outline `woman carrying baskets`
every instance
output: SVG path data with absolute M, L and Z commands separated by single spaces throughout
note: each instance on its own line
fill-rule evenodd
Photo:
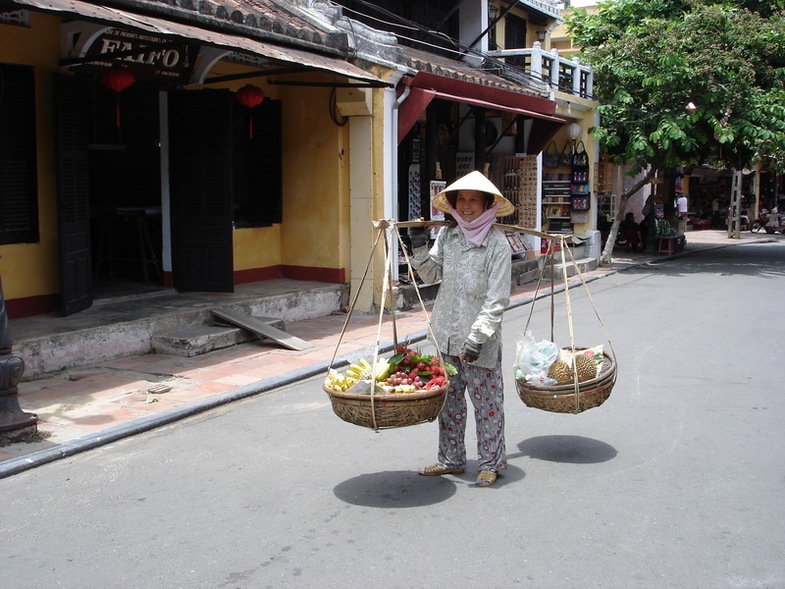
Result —
M 458 367 L 458 374 L 452 377 L 444 406 L 439 416 L 439 440 L 438 463 L 421 469 L 420 474 L 430 476 L 464 472 L 466 465 L 465 431 L 467 414 L 466 389 L 473 403 L 477 433 L 478 468 L 477 485 L 485 487 L 494 484 L 498 473 L 506 467 L 504 424 L 501 331 L 503 312 L 509 302 L 511 278 L 511 256 L 508 242 L 503 232 L 493 226 L 497 216 L 506 216 L 515 212 L 515 207 L 483 173 L 475 171 L 457 180 L 436 196 L 432 206 L 453 216 L 458 226 L 443 227 L 431 249 L 427 249 L 428 229 L 424 227 L 408 229 L 413 251 L 412 264 L 426 284 L 441 282 L 431 318 L 433 333 L 446 361 Z

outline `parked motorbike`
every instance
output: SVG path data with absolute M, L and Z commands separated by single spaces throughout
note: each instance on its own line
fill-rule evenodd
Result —
M 763 228 L 768 234 L 780 233 L 781 234 L 785 233 L 785 214 L 778 214 L 778 227 L 772 227 L 768 226 L 772 213 L 766 209 L 761 209 L 758 217 L 752 224 L 750 228 L 750 232 L 757 233 Z

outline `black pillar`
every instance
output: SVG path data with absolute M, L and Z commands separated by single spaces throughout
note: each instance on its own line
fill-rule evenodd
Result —
M 0 281 L 0 436 L 5 436 L 10 432 L 15 432 L 27 428 L 36 428 L 38 415 L 22 411 L 18 403 L 18 384 L 21 379 L 24 369 L 24 363 L 22 359 L 11 354 L 12 344 L 2 286 Z
M 474 136 L 475 152 L 475 160 L 474 169 L 483 172 L 485 162 L 486 140 L 486 118 L 484 109 L 477 107 L 473 109 L 475 120 Z

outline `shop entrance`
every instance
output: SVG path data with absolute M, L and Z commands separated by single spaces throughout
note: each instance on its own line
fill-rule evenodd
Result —
M 268 99 L 248 114 L 229 90 L 168 91 L 165 97 L 159 88 L 138 83 L 117 93 L 100 86 L 94 76 L 60 76 L 55 77 L 58 227 L 61 283 L 61 310 L 67 315 L 89 307 L 95 298 L 134 294 L 173 286 L 179 291 L 232 292 L 234 287 L 233 264 L 233 225 L 252 227 L 281 223 L 282 199 L 281 147 L 282 123 L 280 102 Z M 250 137 L 248 119 L 255 128 L 265 131 Z M 169 256 L 164 272 L 163 255 Z
M 136 83 L 119 94 L 98 85 L 92 87 L 92 128 L 88 151 L 90 222 L 93 289 L 95 298 L 142 292 L 163 288 L 162 248 L 161 149 L 159 103 L 159 91 Z
M 57 180 L 57 205 L 61 311 L 67 315 L 89 307 L 95 297 L 128 294 L 163 287 L 161 250 L 162 246 L 160 144 L 158 129 L 158 90 L 141 86 L 126 89 L 121 96 L 100 86 L 93 76 L 55 75 L 55 104 Z

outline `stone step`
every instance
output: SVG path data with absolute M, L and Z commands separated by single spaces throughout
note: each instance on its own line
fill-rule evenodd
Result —
M 151 338 L 152 349 L 155 353 L 191 357 L 243 343 L 261 340 L 258 336 L 244 329 L 217 323 L 216 325 L 201 325 L 166 333 L 156 335 Z M 254 318 L 280 330 L 285 331 L 284 320 L 266 317 L 254 317 Z
M 535 258 L 514 259 L 512 262 L 511 274 L 513 287 L 523 285 L 537 280 L 541 267 L 541 257 Z
M 10 327 L 13 338 L 13 353 L 22 358 L 25 364 L 24 378 L 34 378 L 71 368 L 105 363 L 125 357 L 154 352 L 153 339 L 166 334 L 173 336 L 168 341 L 158 340 L 158 351 L 169 345 L 171 352 L 181 355 L 201 353 L 236 342 L 259 341 L 258 337 L 241 328 L 215 326 L 211 309 L 224 308 L 255 317 L 275 317 L 290 322 L 326 316 L 346 305 L 349 299 L 348 285 L 281 279 L 238 286 L 234 293 L 179 293 L 174 290 L 98 301 L 88 310 L 63 317 L 52 314 L 13 320 Z

